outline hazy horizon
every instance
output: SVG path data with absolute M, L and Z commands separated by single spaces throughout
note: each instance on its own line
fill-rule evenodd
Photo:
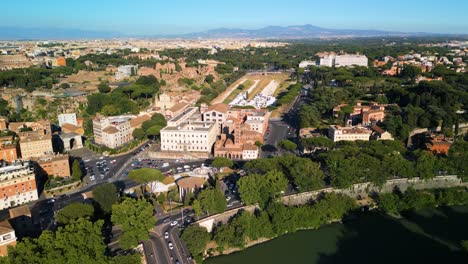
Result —
M 121 33 L 127 35 L 157 35 L 193 33 L 222 27 L 226 28 L 257 29 L 268 26 L 285 26 L 309 24 L 325 28 L 336 29 L 378 30 L 408 32 L 417 32 L 459 34 L 468 34 L 468 19 L 465 13 L 468 9 L 468 2 L 449 0 L 442 2 L 433 0 L 425 1 L 410 1 L 396 0 L 383 3 L 369 0 L 355 1 L 337 0 L 332 3 L 310 0 L 293 0 L 276 3 L 264 0 L 251 1 L 243 0 L 221 2 L 212 0 L 196 1 L 180 0 L 175 2 L 140 0 L 133 1 L 117 0 L 103 0 L 99 1 L 83 0 L 77 3 L 70 3 L 57 0 L 42 1 L 25 0 L 21 1 L 10 1 L 3 3 L 4 14 L 0 19 L 0 24 L 4 27 L 39 28 L 74 29 L 90 31 L 107 31 Z

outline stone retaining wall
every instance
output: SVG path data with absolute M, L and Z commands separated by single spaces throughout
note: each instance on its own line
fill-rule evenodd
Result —
M 439 176 L 429 180 L 424 180 L 417 178 L 413 178 L 411 179 L 405 178 L 389 180 L 380 188 L 369 182 L 365 183 L 355 184 L 350 187 L 345 189 L 331 188 L 327 188 L 319 190 L 295 194 L 282 197 L 281 200 L 285 205 L 294 206 L 305 204 L 312 200 L 316 199 L 320 194 L 325 193 L 332 192 L 345 194 L 352 197 L 359 197 L 357 196 L 365 197 L 372 193 L 387 193 L 392 192 L 396 187 L 402 191 L 404 191 L 410 186 L 416 189 L 422 189 L 443 188 L 461 186 L 468 186 L 468 183 L 462 181 L 454 175 L 448 176 Z

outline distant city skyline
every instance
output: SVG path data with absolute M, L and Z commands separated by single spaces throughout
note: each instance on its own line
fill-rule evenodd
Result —
M 3 13 L 0 19 L 0 25 L 7 27 L 76 29 L 99 31 L 111 31 L 131 35 L 172 34 L 182 34 L 203 31 L 221 27 L 230 28 L 255 29 L 271 25 L 280 26 L 312 24 L 320 27 L 336 29 L 374 29 L 391 31 L 468 34 L 468 1 L 449 0 L 442 2 L 433 0 L 421 1 L 394 0 L 385 2 L 369 0 L 356 1 L 338 0 L 328 2 L 311 0 L 270 1 L 264 0 L 250 0 L 222 1 L 207 0 L 193 1 L 185 0 L 165 1 L 137 0 L 133 1 L 119 0 L 83 0 L 76 2 L 53 0 L 41 1 L 29 0 L 2 2 Z

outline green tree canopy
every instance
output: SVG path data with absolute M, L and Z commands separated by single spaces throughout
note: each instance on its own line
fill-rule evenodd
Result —
M 232 167 L 234 165 L 233 161 L 227 158 L 221 157 L 215 157 L 212 163 L 212 167 L 213 166 L 217 168 L 228 167 Z
M 457 141 L 450 147 L 448 155 L 449 163 L 453 169 L 454 169 L 456 174 L 465 181 L 467 181 L 468 179 L 468 142 L 464 141 Z
M 129 198 L 125 198 L 120 204 L 114 204 L 112 207 L 112 213 L 111 220 L 113 224 L 121 227 L 123 234 L 119 237 L 119 241 L 122 248 L 129 249 L 137 246 L 140 240 L 148 240 L 149 236 L 148 231 L 154 227 L 156 223 L 156 219 L 153 214 L 153 206 L 149 203 L 143 200 L 137 200 Z
M 145 131 L 141 128 L 137 128 L 133 130 L 132 134 L 133 138 L 140 140 L 142 140 L 145 136 Z
M 165 178 L 165 176 L 159 170 L 148 168 L 140 168 L 142 169 L 138 169 L 130 171 L 128 178 L 140 184 L 149 183 L 147 182 L 157 181 L 162 182 Z
M 219 183 L 217 183 L 215 188 L 211 187 L 203 190 L 198 194 L 197 199 L 200 203 L 201 208 L 206 212 L 210 214 L 215 214 L 224 212 L 226 208 L 226 204 L 227 204 L 221 189 L 219 186 Z
M 101 83 L 98 85 L 98 89 L 100 93 L 107 93 L 111 91 L 111 89 L 109 85 L 105 83 Z
M 413 79 L 419 75 L 420 75 L 422 71 L 420 67 L 407 64 L 405 64 L 401 72 L 401 77 L 405 78 L 409 78 Z
M 81 180 L 81 179 L 83 176 L 83 174 L 80 163 L 78 159 L 75 159 L 72 164 L 72 177 L 76 180 Z
M 214 76 L 211 74 L 207 75 L 205 78 L 205 82 L 208 83 L 212 83 L 214 80 Z
M 238 181 L 239 191 L 240 196 L 243 202 L 248 205 L 253 204 L 259 204 L 263 209 L 271 199 L 287 188 L 288 182 L 287 180 L 281 172 L 274 170 L 268 172 L 264 175 L 258 174 L 251 174 L 248 176 L 243 177 Z
M 291 151 L 297 149 L 297 144 L 296 144 L 293 142 L 289 140 L 283 140 L 279 142 L 278 145 L 279 146 L 285 149 L 286 150 Z
M 113 260 L 105 256 L 106 247 L 101 236 L 102 232 L 103 222 L 101 219 L 95 223 L 89 221 L 81 218 L 74 222 L 69 224 L 64 227 L 59 227 L 56 233 L 46 230 L 37 239 L 33 238 L 27 238 L 20 242 L 14 247 L 10 247 L 8 257 L 9 263 L 14 264 L 18 263 L 47 264 L 57 263 L 61 264 L 72 263 L 112 263 Z
M 324 187 L 324 181 L 325 175 L 321 169 L 319 163 L 314 162 L 307 158 L 294 158 L 292 163 L 287 165 L 286 169 L 288 176 L 290 176 L 292 181 L 299 187 L 301 191 L 306 191 L 320 189 Z
M 210 239 L 210 235 L 207 230 L 207 229 L 198 225 L 191 225 L 185 229 L 182 234 L 181 238 L 182 238 L 193 257 L 199 259 L 204 252 L 207 245 Z
M 149 128 L 148 129 L 146 132 L 147 136 L 150 136 L 154 138 L 159 136 L 160 135 L 160 131 L 163 127 L 158 125 L 154 125 Z
M 105 183 L 107 184 L 100 185 L 96 187 L 92 190 L 93 198 L 100 206 L 103 211 L 107 213 L 110 213 L 112 209 L 112 205 L 118 201 L 118 196 L 117 189 L 115 185 L 111 183 Z
M 80 203 L 71 203 L 58 212 L 56 216 L 57 221 L 63 224 L 68 224 L 80 218 L 84 218 L 89 220 L 93 215 L 94 213 L 94 209 L 92 205 Z

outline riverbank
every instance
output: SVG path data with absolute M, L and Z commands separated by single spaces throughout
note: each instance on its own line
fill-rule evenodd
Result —
M 231 223 L 215 231 L 214 239 L 217 243 L 221 241 L 221 252 L 215 252 L 219 249 L 216 244 L 212 245 L 208 252 L 210 256 L 218 255 L 222 253 L 227 254 L 239 251 L 252 246 L 284 236 L 287 233 L 294 233 L 300 230 L 316 230 L 342 219 L 346 221 L 359 220 L 360 215 L 364 212 L 370 211 L 367 208 L 376 209 L 373 203 L 359 203 L 355 200 L 343 195 L 339 196 L 327 194 L 322 200 L 317 201 L 314 205 L 304 206 L 298 208 L 290 207 L 283 207 L 277 204 L 267 210 L 271 219 L 271 223 L 274 228 L 273 232 L 262 232 L 272 239 L 260 239 L 249 241 L 250 236 L 256 238 L 258 237 L 248 235 L 254 230 L 262 230 L 262 227 L 256 227 L 255 221 L 258 221 L 258 217 L 245 215 L 241 215 L 236 218 L 231 219 Z M 468 195 L 466 187 L 455 187 L 457 188 L 425 190 L 408 189 L 405 193 L 400 193 L 382 194 L 375 202 L 381 208 L 377 212 L 396 221 L 404 221 L 407 215 L 424 208 L 428 208 L 438 210 L 438 206 L 443 207 L 459 205 L 467 207 L 468 203 Z M 242 235 L 246 243 L 239 243 L 238 235 Z M 236 238 L 233 241 L 229 232 L 234 232 Z M 334 214 L 335 210 L 341 210 L 340 214 Z M 226 246 L 230 246 L 227 250 L 223 250 Z M 291 221 L 284 217 L 288 217 L 293 220 Z M 329 216 L 335 215 L 334 219 Z M 277 219 L 281 219 L 279 223 Z M 240 234 L 237 230 L 241 230 Z
M 303 230 L 278 237 L 231 254 L 206 259 L 205 263 L 211 264 L 252 263 L 343 263 L 359 259 L 359 263 L 419 263 L 423 262 L 432 263 L 464 263 L 468 257 L 468 253 L 463 251 L 460 241 L 468 239 L 468 231 L 465 227 L 468 217 L 468 206 L 435 207 L 403 214 L 401 219 L 377 212 L 365 212 L 359 213 L 350 220 L 346 218 L 342 224 L 335 223 L 323 226 L 314 230 Z
M 260 238 L 256 240 L 250 241 L 247 242 L 244 248 L 238 248 L 236 247 L 224 249 L 222 252 L 215 251 L 210 254 L 209 258 L 228 255 L 245 250 L 251 247 L 277 239 L 289 234 L 290 233 L 287 233 L 282 235 L 269 238 Z M 306 228 L 300 229 L 297 231 L 308 231 L 320 229 L 321 227 L 317 228 Z M 336 220 L 334 221 L 330 221 L 329 225 L 330 224 L 339 223 L 343 222 L 340 220 Z M 211 247 L 211 249 L 215 249 L 217 247 Z

